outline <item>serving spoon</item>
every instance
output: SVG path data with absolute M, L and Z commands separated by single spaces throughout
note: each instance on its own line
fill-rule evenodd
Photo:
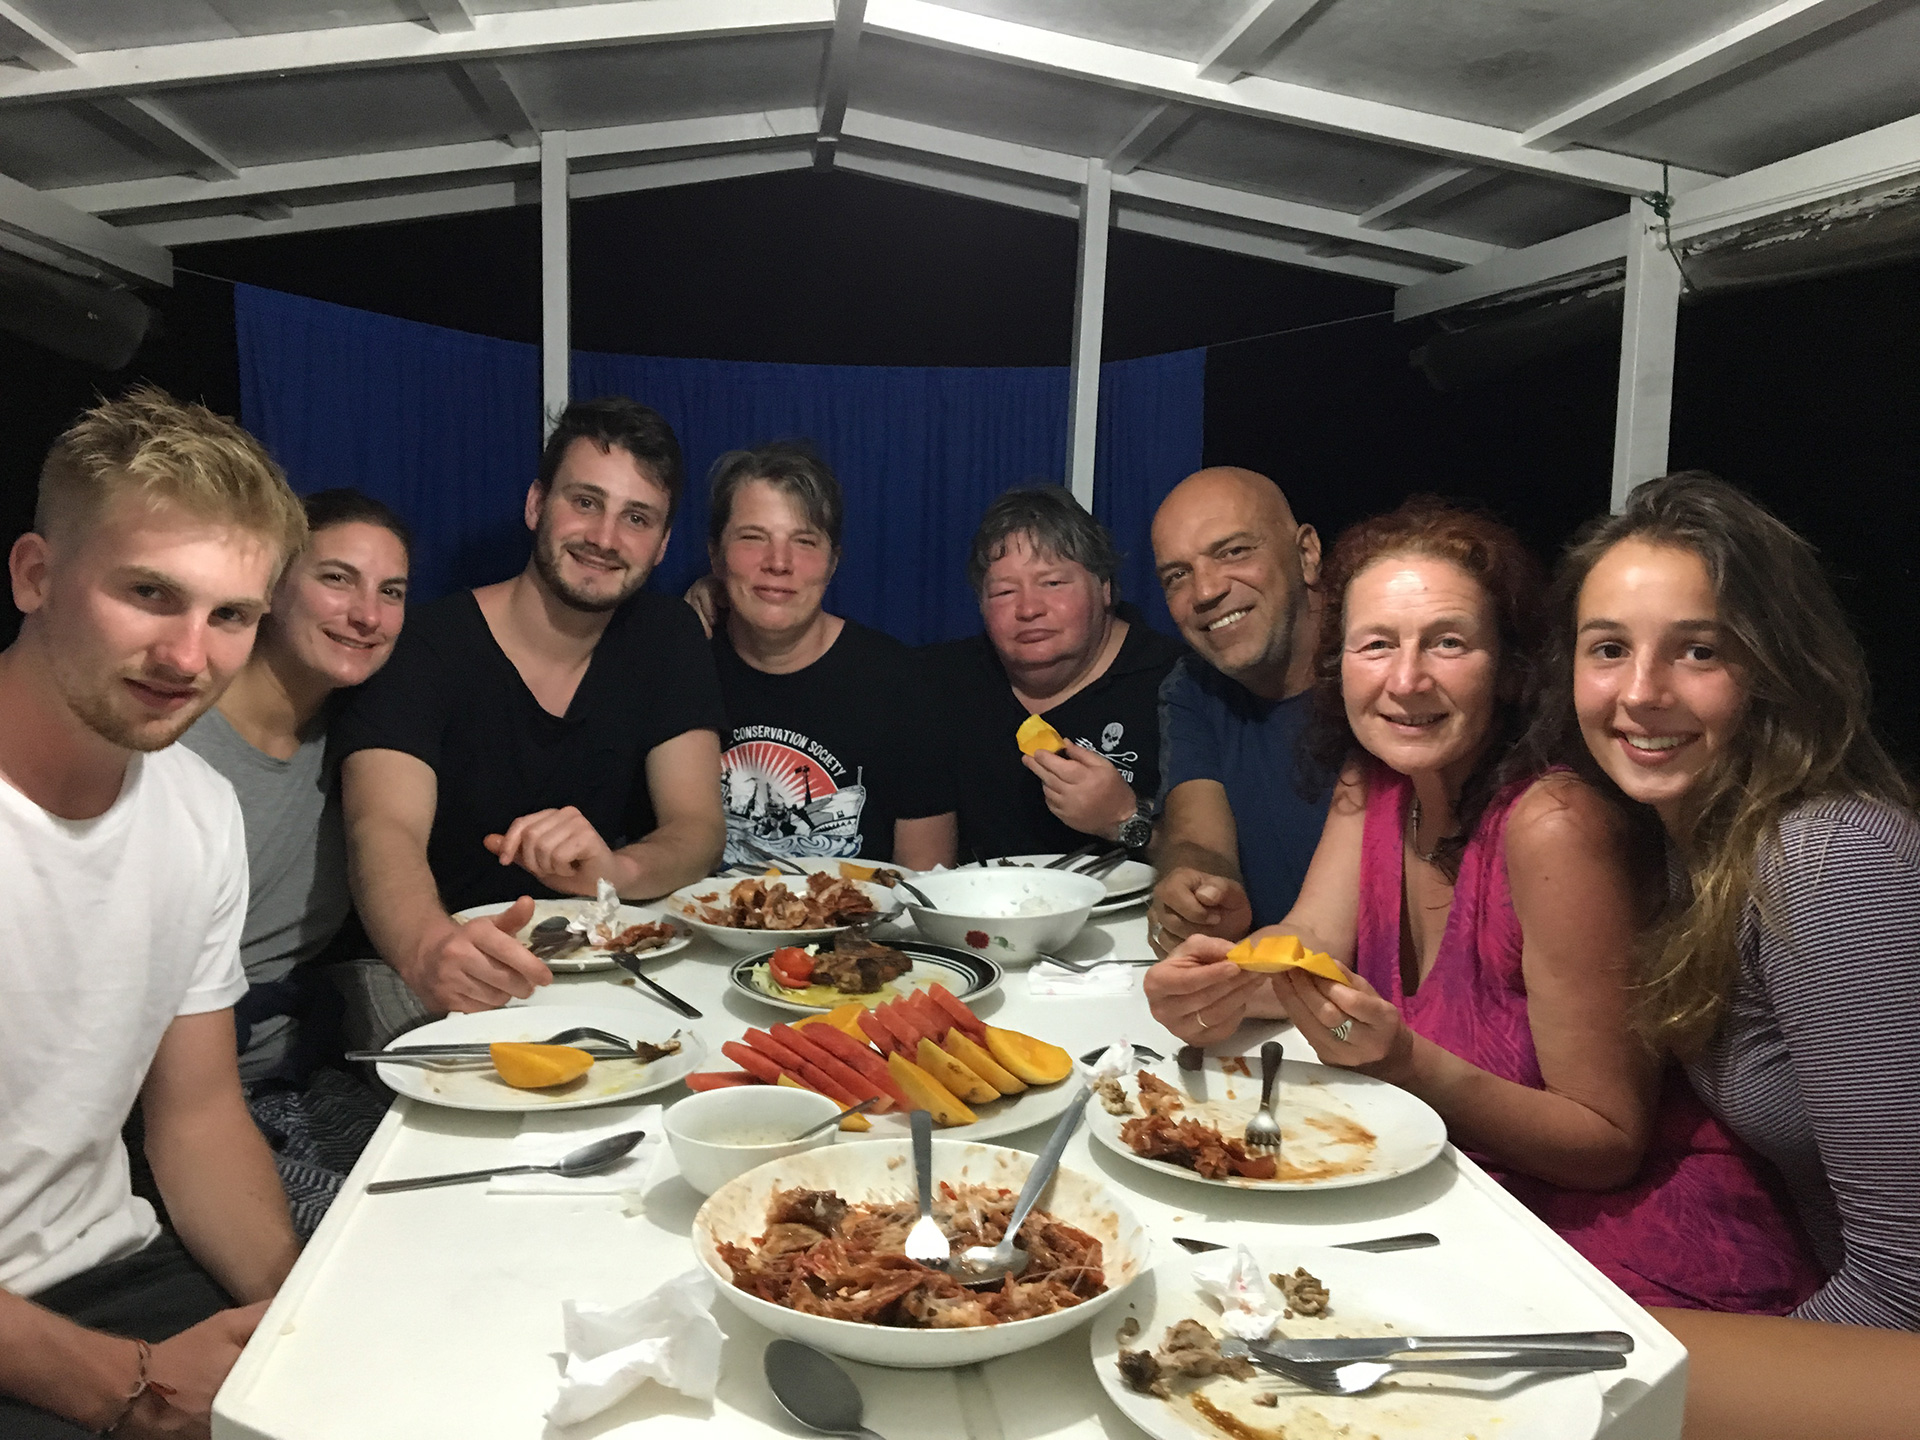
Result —
M 809 1346 L 781 1337 L 770 1342 L 763 1355 L 763 1372 L 773 1395 L 790 1416 L 804 1426 L 826 1434 L 855 1437 L 859 1440 L 884 1440 L 880 1435 L 863 1425 L 863 1400 L 852 1378 L 828 1356 Z
M 1069 1104 L 1029 1172 L 1000 1243 L 994 1246 L 970 1246 L 949 1262 L 946 1270 L 969 1289 L 994 1287 L 1008 1276 L 1018 1276 L 1028 1266 L 1030 1255 L 1015 1243 L 1022 1224 L 1053 1176 L 1064 1151 L 1084 1113 L 1093 1086 L 1085 1083 Z
M 554 1163 L 542 1165 L 521 1164 L 437 1175 L 373 1182 L 366 1187 L 369 1194 L 389 1193 L 483 1181 L 496 1176 L 549 1173 L 568 1178 L 588 1176 L 609 1169 L 645 1139 L 645 1131 L 631 1131 L 601 1138 L 578 1148 Z

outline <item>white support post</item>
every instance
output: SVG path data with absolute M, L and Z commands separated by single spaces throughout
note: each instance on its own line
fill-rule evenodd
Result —
M 540 134 L 540 192 L 542 292 L 542 368 L 543 438 L 550 433 L 569 400 L 570 311 L 567 134 L 563 131 L 545 131 Z
M 1632 489 L 1667 470 L 1678 307 L 1682 287 L 1679 266 L 1663 245 L 1665 227 L 1646 200 L 1636 197 L 1631 203 L 1611 497 L 1613 512 L 1622 510 Z
M 1069 376 L 1069 431 L 1067 451 L 1067 483 L 1077 501 L 1091 513 L 1094 499 L 1094 466 L 1097 432 L 1108 241 L 1111 207 L 1111 175 L 1105 163 L 1098 159 L 1088 159 L 1081 205 L 1073 339 Z

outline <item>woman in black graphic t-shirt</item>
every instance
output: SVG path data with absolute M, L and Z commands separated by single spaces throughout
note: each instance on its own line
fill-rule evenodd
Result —
M 712 471 L 709 519 L 710 558 L 727 607 L 714 627 L 713 650 L 730 727 L 723 737 L 722 778 L 728 862 L 754 862 L 768 852 L 795 859 L 839 856 L 883 860 L 916 870 L 954 862 L 956 827 L 946 765 L 939 755 L 915 658 L 903 644 L 883 633 L 823 612 L 823 594 L 839 560 L 843 507 L 839 485 L 824 462 L 799 445 L 777 444 L 723 455 Z

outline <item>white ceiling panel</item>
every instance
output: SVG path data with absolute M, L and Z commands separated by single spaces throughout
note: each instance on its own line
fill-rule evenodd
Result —
M 1023 24 L 1040 25 L 1064 34 L 1197 60 L 1245 13 L 1254 0 L 1058 0 L 1054 3 L 1037 4 L 1032 0 L 947 0 L 951 8 Z
M 68 184 L 93 184 L 163 175 L 179 170 L 181 165 L 149 154 L 112 126 L 89 105 L 44 106 L 7 114 L 0 126 L 0 173 L 38 189 L 58 188 Z
M 1627 197 L 1513 175 L 1497 175 L 1436 209 L 1421 214 L 1416 223 L 1438 231 L 1505 247 L 1523 247 L 1627 212 Z
M 423 13 L 417 0 L 11 0 L 18 9 L 75 50 L 84 52 L 261 34 L 272 34 L 418 19 Z
M 240 164 L 251 165 L 489 139 L 495 134 L 446 67 L 432 66 L 327 73 L 166 92 L 166 104 Z
M 1131 94 L 975 58 L 868 36 L 862 40 L 849 104 L 883 114 L 1081 156 L 1106 156 L 1150 110 L 1153 102 Z
M 535 123 L 550 129 L 579 129 L 663 119 L 788 108 L 813 103 L 825 52 L 824 34 L 741 36 L 723 41 L 699 41 L 580 51 L 500 61 L 500 68 Z
M 1358 213 L 1431 172 L 1435 162 L 1428 156 L 1314 131 L 1279 127 L 1232 115 L 1201 114 L 1144 162 L 1142 168 L 1245 188 Z
M 1633 124 L 1597 140 L 1608 147 L 1725 174 L 1739 173 L 1920 112 L 1920 2 L 1881 3 L 1818 37 L 1820 43 L 1797 46 L 1642 116 Z
M 1776 0 L 1503 0 L 1333 0 L 1320 6 L 1255 74 L 1519 130 L 1771 6 Z

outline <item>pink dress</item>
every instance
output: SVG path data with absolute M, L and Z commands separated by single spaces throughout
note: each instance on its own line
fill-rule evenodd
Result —
M 1627 1188 L 1610 1192 L 1573 1191 L 1488 1166 L 1501 1183 L 1635 1300 L 1646 1305 L 1766 1314 L 1786 1313 L 1823 1281 L 1803 1237 L 1769 1187 L 1760 1162 L 1701 1105 L 1678 1068 L 1670 1066 L 1640 1174 Z M 1404 994 L 1400 971 L 1405 813 L 1412 787 L 1406 777 L 1376 764 L 1369 773 L 1358 912 L 1357 971 L 1399 1008 L 1411 1030 L 1492 1074 L 1529 1087 L 1544 1088 L 1528 1020 L 1520 924 L 1511 903 L 1503 839 L 1510 812 L 1531 781 L 1510 786 L 1491 802 L 1466 848 L 1435 963 L 1415 995 Z

